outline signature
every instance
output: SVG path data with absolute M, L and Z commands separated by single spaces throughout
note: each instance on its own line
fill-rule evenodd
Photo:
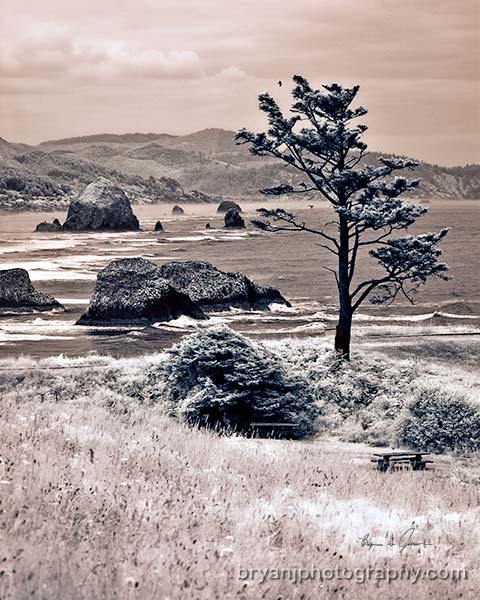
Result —
M 385 534 L 385 542 L 377 542 L 372 540 L 369 533 L 365 534 L 364 536 L 360 537 L 361 547 L 367 547 L 369 550 L 377 546 L 381 547 L 388 546 L 398 546 L 400 555 L 409 547 L 423 547 L 432 546 L 433 544 L 424 540 L 415 540 L 414 538 L 417 528 L 412 526 L 402 534 L 397 539 L 393 533 L 387 531 Z

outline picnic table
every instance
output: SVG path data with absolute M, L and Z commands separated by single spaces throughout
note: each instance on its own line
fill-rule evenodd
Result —
M 374 458 L 370 461 L 376 463 L 377 470 L 384 472 L 391 470 L 403 470 L 407 469 L 416 470 L 427 470 L 427 463 L 433 463 L 433 460 L 428 460 L 424 458 L 430 455 L 430 453 L 424 452 L 400 452 L 392 451 L 394 452 L 374 453 Z
M 251 422 L 250 427 L 254 435 L 261 437 L 289 438 L 293 434 L 295 429 L 299 427 L 299 424 L 287 423 L 261 422 Z

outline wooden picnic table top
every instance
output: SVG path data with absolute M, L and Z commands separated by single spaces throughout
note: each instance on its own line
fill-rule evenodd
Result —
M 262 422 L 251 422 L 250 427 L 287 427 L 295 428 L 299 426 L 298 424 L 286 423 L 282 423 Z
M 400 452 L 394 451 L 392 452 L 379 453 L 375 453 L 372 455 L 383 458 L 392 457 L 398 457 L 405 456 L 405 457 L 412 456 L 416 456 L 414 457 L 421 456 L 426 456 L 431 454 L 427 452 Z

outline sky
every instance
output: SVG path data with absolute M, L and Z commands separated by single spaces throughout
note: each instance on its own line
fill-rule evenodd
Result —
M 77 2 L 60 0 L 2 0 L 0 8 L 0 136 L 7 140 L 34 144 L 49 139 L 99 133 L 152 132 L 182 134 L 213 127 L 236 130 L 244 126 L 259 131 L 265 128 L 264 116 L 258 111 L 257 94 L 269 90 L 286 111 L 290 106 L 291 76 L 297 73 L 306 77 L 315 88 L 330 82 L 361 86 L 358 101 L 370 111 L 363 120 L 369 127 L 367 139 L 370 149 L 401 154 L 439 164 L 452 165 L 480 162 L 479 5 L 477 0 L 84 0 Z

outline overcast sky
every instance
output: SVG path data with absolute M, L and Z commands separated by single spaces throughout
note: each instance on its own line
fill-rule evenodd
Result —
M 480 162 L 479 142 L 479 10 L 477 0 L 84 0 L 76 2 L 63 0 L 2 0 L 0 43 L 0 137 L 34 144 L 46 139 L 105 132 L 153 132 L 186 133 L 210 127 L 237 129 L 243 126 L 260 130 L 265 124 L 257 108 L 257 94 L 268 89 L 288 108 L 291 75 L 298 73 L 305 76 L 316 86 L 331 82 L 361 85 L 359 100 L 370 111 L 364 121 L 371 127 L 367 139 L 371 149 L 399 153 L 442 164 Z M 277 80 L 285 81 L 281 89 L 277 85 Z

